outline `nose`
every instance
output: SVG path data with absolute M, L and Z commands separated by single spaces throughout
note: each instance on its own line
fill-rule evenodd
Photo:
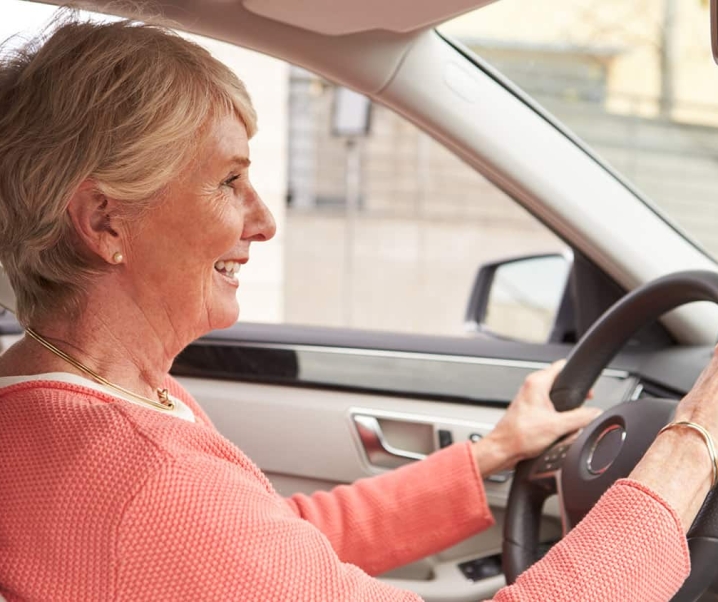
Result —
M 268 241 L 276 234 L 276 222 L 270 210 L 257 193 L 253 189 L 249 206 L 248 211 L 245 217 L 244 230 L 242 238 L 246 240 L 255 241 Z

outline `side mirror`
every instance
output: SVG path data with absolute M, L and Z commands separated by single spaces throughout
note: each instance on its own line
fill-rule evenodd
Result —
M 558 327 L 565 321 L 568 306 L 567 287 L 572 264 L 572 257 L 560 254 L 547 254 L 514 258 L 481 266 L 477 274 L 467 310 L 465 322 L 467 330 L 485 332 L 501 337 L 530 342 L 560 342 L 563 338 L 560 333 L 567 329 Z

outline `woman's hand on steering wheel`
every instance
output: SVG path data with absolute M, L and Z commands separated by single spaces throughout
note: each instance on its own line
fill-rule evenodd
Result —
M 566 412 L 557 412 L 549 396 L 552 385 L 565 364 L 565 360 L 560 360 L 545 369 L 530 374 L 526 379 L 500 421 L 488 436 L 473 444 L 474 453 L 480 473 L 484 477 L 501 470 L 512 468 L 520 461 L 538 455 L 558 439 L 584 427 L 602 412 L 596 408 L 582 407 Z

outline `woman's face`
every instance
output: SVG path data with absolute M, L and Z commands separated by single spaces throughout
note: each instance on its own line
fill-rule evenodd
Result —
M 212 329 L 224 328 L 236 322 L 239 312 L 237 297 L 239 267 L 249 260 L 251 242 L 268 240 L 274 235 L 276 227 L 272 215 L 249 182 L 249 150 L 247 134 L 243 122 L 235 116 L 227 116 L 216 120 L 210 128 L 200 151 L 186 173 L 178 174 L 160 201 L 128 229 L 129 239 L 124 268 L 132 294 L 144 313 L 155 312 L 159 315 L 147 316 L 151 324 L 164 320 L 179 335 L 190 340 Z

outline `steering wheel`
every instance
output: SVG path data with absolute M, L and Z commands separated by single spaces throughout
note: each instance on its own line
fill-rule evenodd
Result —
M 601 415 L 579 433 L 556 443 L 537 458 L 519 463 L 516 468 L 509 496 L 504 528 L 503 566 L 508 584 L 512 582 L 539 558 L 539 528 L 543 503 L 551 495 L 558 493 L 564 535 L 578 523 L 615 481 L 628 475 L 646 451 L 662 427 L 670 421 L 677 404 L 676 400 L 645 398 L 618 404 Z M 550 396 L 557 410 L 565 411 L 581 406 L 594 382 L 613 357 L 639 328 L 678 306 L 695 301 L 711 301 L 718 304 L 718 273 L 703 271 L 687 271 L 672 274 L 648 283 L 622 298 L 595 323 L 576 345 L 552 388 Z M 707 497 L 688 534 L 692 570 L 689 578 L 671 602 L 692 602 L 706 590 L 715 578 L 718 555 L 718 494 L 713 490 Z

